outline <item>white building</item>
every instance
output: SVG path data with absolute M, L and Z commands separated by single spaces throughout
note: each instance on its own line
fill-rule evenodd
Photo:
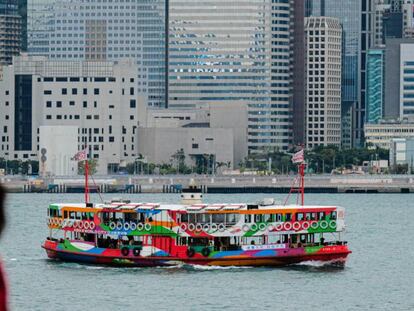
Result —
M 167 164 L 171 162 L 173 154 L 182 149 L 186 158 L 186 164 L 191 167 L 195 165 L 197 161 L 209 158 L 210 166 L 214 163 L 229 163 L 228 168 L 236 167 L 247 155 L 247 107 L 240 104 L 225 104 L 216 104 L 195 110 L 191 109 L 148 109 L 139 113 L 141 117 L 140 126 L 138 130 L 138 152 L 149 162 L 157 164 Z
M 414 42 L 412 43 L 401 43 L 400 48 L 400 109 L 400 119 L 406 119 L 414 121 Z
M 88 146 L 90 158 L 98 160 L 98 173 L 116 172 L 120 164 L 133 161 L 137 154 L 135 144 L 138 117 L 137 108 L 139 103 L 146 105 L 146 96 L 137 90 L 138 67 L 133 61 L 108 62 L 54 61 L 39 56 L 35 57 L 22 56 L 14 58 L 14 64 L 3 68 L 3 78 L 0 82 L 0 156 L 8 159 L 37 160 L 40 149 L 39 142 L 39 127 L 44 126 L 78 126 L 78 151 Z M 59 143 L 66 144 L 65 140 Z
M 370 147 L 380 147 L 385 149 L 389 149 L 392 140 L 396 138 L 414 138 L 414 122 L 388 121 L 384 121 L 377 124 L 365 123 L 365 134 L 366 144 Z
M 414 165 L 414 137 L 410 138 L 397 138 L 391 140 L 390 149 L 390 162 L 391 166 L 402 165 L 408 165 L 412 172 Z
M 342 28 L 338 19 L 327 17 L 310 17 L 306 19 L 305 31 L 306 37 L 306 144 L 309 149 L 319 145 L 335 145 L 339 147 L 341 144 L 341 70 Z

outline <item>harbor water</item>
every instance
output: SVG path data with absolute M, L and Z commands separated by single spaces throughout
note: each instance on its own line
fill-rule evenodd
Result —
M 11 310 L 321 310 L 414 310 L 414 224 L 414 195 L 407 194 L 306 194 L 306 204 L 339 205 L 346 207 L 347 240 L 352 251 L 345 268 L 337 268 L 313 262 L 281 268 L 190 267 L 182 266 L 163 268 L 117 268 L 50 261 L 40 246 L 47 234 L 46 211 L 48 204 L 58 202 L 82 202 L 83 196 L 74 194 L 11 194 L 7 200 L 8 226 L 0 242 L 0 252 L 9 280 Z M 254 194 L 226 195 L 210 194 L 205 197 L 205 202 L 255 202 L 267 195 Z M 122 197 L 138 202 L 179 202 L 179 194 L 130 194 Z M 275 200 L 284 201 L 284 196 L 278 195 Z M 98 195 L 92 195 L 92 199 L 99 201 Z M 107 200 L 112 197 L 108 194 L 103 197 Z

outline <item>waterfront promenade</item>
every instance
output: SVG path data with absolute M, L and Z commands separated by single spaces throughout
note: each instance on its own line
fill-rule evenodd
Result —
M 290 176 L 282 175 L 263 176 L 223 175 L 218 176 L 204 175 L 113 175 L 109 176 L 95 176 L 88 181 L 92 192 L 113 193 L 176 193 L 193 181 L 206 193 L 288 193 L 295 178 L 294 174 Z M 414 193 L 414 175 L 307 175 L 305 184 L 307 192 L 318 193 Z M 83 176 L 68 177 L 38 178 L 14 175 L 16 176 L 0 176 L 0 181 L 9 192 L 17 192 L 79 193 L 84 191 Z

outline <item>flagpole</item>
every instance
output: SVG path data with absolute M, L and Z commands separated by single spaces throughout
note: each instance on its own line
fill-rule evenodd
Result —
M 88 204 L 89 202 L 89 197 L 88 180 L 88 158 L 86 158 L 85 163 L 85 203 Z

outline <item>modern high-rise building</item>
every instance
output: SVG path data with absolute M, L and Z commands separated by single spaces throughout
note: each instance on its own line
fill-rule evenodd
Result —
M 367 86 L 366 99 L 366 122 L 371 123 L 377 123 L 383 116 L 384 99 L 385 79 L 385 49 L 372 49 L 368 51 L 367 58 L 367 67 L 366 82 Z
M 20 53 L 22 45 L 22 19 L 19 13 L 17 2 L 12 0 L 1 0 L 0 3 L 0 65 L 5 64 L 11 64 L 13 56 L 17 55 Z
M 341 74 L 342 28 L 338 19 L 327 17 L 308 17 L 305 24 L 306 42 L 306 147 L 311 148 L 322 145 L 325 146 L 330 145 L 341 146 Z
M 103 0 L 74 0 L 70 1 L 62 0 L 28 0 L 28 50 L 30 54 L 47 56 L 53 60 L 116 60 L 124 58 L 131 58 L 136 60 L 139 68 L 139 78 L 143 77 L 146 81 L 137 87 L 142 91 L 148 92 L 148 105 L 163 107 L 166 103 L 166 42 L 165 38 L 166 8 L 168 1 L 164 0 L 125 0 L 121 1 Z
M 299 144 L 301 145 L 305 143 L 305 105 L 305 77 L 304 73 L 305 63 L 305 33 L 304 24 L 306 12 L 305 0 L 294 0 L 292 9 L 293 39 L 293 46 L 292 69 L 293 74 L 292 81 L 293 79 L 292 101 L 293 123 L 293 140 L 295 144 Z
M 169 9 L 168 77 L 169 107 L 195 108 L 201 105 L 219 103 L 239 103 L 248 107 L 248 148 L 252 152 L 264 149 L 274 149 L 287 150 L 292 141 L 292 118 L 291 99 L 292 95 L 291 36 L 291 19 L 292 1 L 284 0 L 243 0 L 239 1 L 215 0 L 207 2 L 188 0 L 169 0 Z
M 342 77 L 342 143 L 344 147 L 361 146 L 364 140 L 363 129 L 365 118 L 365 101 L 366 81 L 365 77 L 366 55 L 367 50 L 375 43 L 372 40 L 372 25 L 369 21 L 373 19 L 373 14 L 375 5 L 374 1 L 368 0 L 349 0 L 345 1 L 329 0 L 307 0 L 307 12 L 309 16 L 326 16 L 338 18 L 342 25 L 343 30 Z

